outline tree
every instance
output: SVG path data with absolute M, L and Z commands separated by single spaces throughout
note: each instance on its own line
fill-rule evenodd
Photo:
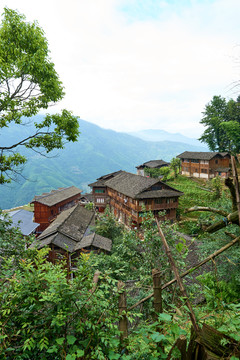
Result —
M 181 160 L 178 158 L 172 158 L 172 159 L 170 163 L 170 167 L 174 172 L 174 177 L 176 178 L 178 174 L 181 164 Z
M 12 124 L 23 125 L 29 124 L 31 117 L 35 115 L 41 110 L 45 109 L 61 100 L 64 95 L 63 87 L 59 78 L 49 57 L 48 43 L 44 35 L 43 31 L 36 22 L 31 23 L 25 22 L 25 16 L 20 14 L 16 11 L 6 8 L 5 7 L 2 22 L 0 26 L 0 129 L 7 128 Z M 0 183 L 12 182 L 14 174 L 18 173 L 19 166 L 26 162 L 26 157 L 18 151 L 19 149 L 25 147 L 41 153 L 45 152 L 47 153 L 56 148 L 58 149 L 63 148 L 65 141 L 76 141 L 79 134 L 79 126 L 77 117 L 73 116 L 72 113 L 66 110 L 62 110 L 61 114 L 48 115 L 40 122 L 35 122 L 33 128 L 32 133 L 23 137 L 15 142 L 6 146 L 0 146 Z
M 162 181 L 167 181 L 168 177 L 168 176 L 170 173 L 170 167 L 166 166 L 160 168 L 160 173 L 162 176 Z
M 229 151 L 235 153 L 240 152 L 240 139 L 239 135 L 240 125 L 240 109 L 238 99 L 235 101 L 231 99 L 227 102 L 226 99 L 220 96 L 214 96 L 210 103 L 207 104 L 203 113 L 203 117 L 200 123 L 204 125 L 206 129 L 202 135 L 199 140 L 206 143 L 210 150 L 223 152 L 224 151 Z
M 168 166 L 164 166 L 160 168 L 145 168 L 144 171 L 147 174 L 151 177 L 154 178 L 161 178 L 162 181 L 166 181 L 168 176 L 170 172 L 170 168 Z

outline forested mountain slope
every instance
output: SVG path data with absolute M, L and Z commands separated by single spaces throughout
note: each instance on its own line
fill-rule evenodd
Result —
M 100 176 L 120 169 L 135 173 L 137 165 L 152 159 L 163 159 L 168 162 L 173 157 L 186 150 L 193 151 L 202 151 L 203 149 L 196 146 L 178 142 L 165 141 L 157 142 L 148 142 L 124 133 L 120 133 L 110 130 L 106 130 L 84 120 L 80 120 L 80 129 L 81 133 L 78 142 L 74 143 L 67 143 L 65 149 L 59 151 L 51 154 L 51 158 L 43 157 L 36 153 L 30 151 L 26 152 L 28 160 L 22 173 L 24 178 L 18 177 L 18 182 L 14 182 L 10 185 L 0 185 L 0 208 L 5 209 L 24 204 L 30 202 L 34 196 L 55 188 L 75 185 L 85 192 L 90 190 L 87 185 Z M 31 131 L 31 126 L 27 127 L 16 126 L 9 128 L 7 132 L 1 132 L 0 139 L 1 143 L 7 144 L 20 139 L 22 133 L 26 134 Z M 34 118 L 37 122 L 38 117 Z

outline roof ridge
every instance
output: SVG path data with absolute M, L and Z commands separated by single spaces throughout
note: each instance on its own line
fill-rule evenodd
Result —
M 56 192 L 60 192 L 70 188 L 74 186 L 73 185 L 65 188 L 62 188 L 54 189 L 47 193 L 44 194 L 46 195 L 43 195 L 44 193 L 41 195 L 36 195 L 35 198 L 37 197 L 39 199 L 50 196 L 56 194 Z

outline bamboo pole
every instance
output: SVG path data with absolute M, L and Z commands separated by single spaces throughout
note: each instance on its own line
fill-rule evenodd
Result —
M 194 271 L 209 261 L 213 259 L 220 254 L 235 244 L 240 240 L 240 237 L 237 237 L 226 245 L 207 257 L 207 258 L 197 264 L 193 267 L 189 269 L 180 275 L 181 278 L 185 277 L 185 276 Z M 131 310 L 137 306 L 151 298 L 153 295 L 153 293 L 149 294 L 149 295 L 130 307 L 129 310 Z M 166 288 L 176 282 L 178 280 L 175 278 L 170 281 L 162 286 L 162 290 Z
M 168 256 L 171 267 L 174 273 L 181 292 L 183 297 L 185 298 L 186 306 L 188 307 L 189 311 L 190 318 L 192 322 L 194 329 L 196 333 L 199 333 L 199 329 L 195 315 L 188 297 L 184 287 L 183 282 L 179 274 L 178 270 L 176 266 L 169 247 L 166 240 L 158 221 L 156 217 L 156 222 L 158 227 L 159 233 L 161 237 L 167 256 Z
M 120 340 L 121 344 L 123 343 L 124 339 L 126 339 L 128 336 L 128 323 L 126 314 L 127 310 L 126 295 L 126 291 L 124 291 L 125 284 L 121 281 L 118 282 L 119 299 L 119 313 L 120 317 L 119 324 L 119 329 L 121 333 Z

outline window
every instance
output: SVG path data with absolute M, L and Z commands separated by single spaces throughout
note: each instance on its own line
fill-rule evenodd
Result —
M 195 159 L 192 159 L 191 162 L 194 163 L 199 163 L 199 160 Z
M 162 186 L 160 185 L 154 185 L 153 187 L 152 185 L 152 190 L 162 190 Z
M 162 204 L 163 200 L 162 198 L 157 198 L 159 199 L 155 199 L 154 202 L 156 204 Z
M 98 203 L 104 203 L 105 202 L 104 198 L 97 198 L 96 201 Z
M 218 160 L 219 159 L 215 160 L 215 164 L 218 164 Z
M 95 189 L 95 193 L 105 193 L 105 190 L 103 189 Z

